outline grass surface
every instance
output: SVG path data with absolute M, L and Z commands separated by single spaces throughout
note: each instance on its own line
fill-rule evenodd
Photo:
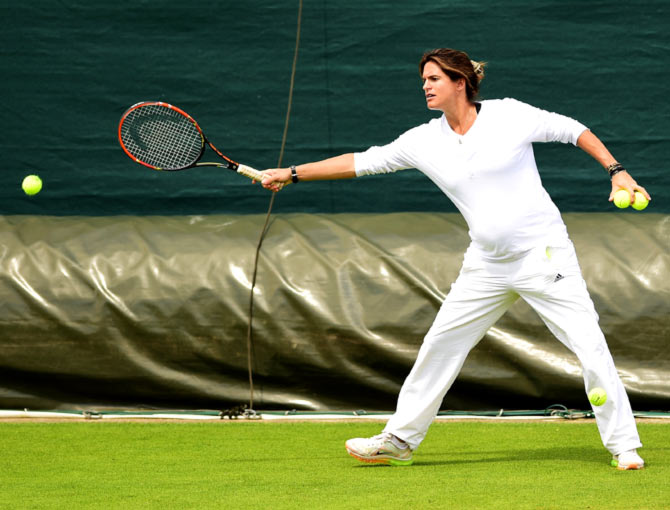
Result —
M 609 466 L 610 455 L 601 446 L 595 424 L 588 422 L 503 423 L 499 422 L 437 422 L 416 454 L 413 467 L 393 467 L 361 464 L 347 455 L 342 443 L 348 438 L 378 434 L 381 423 L 326 422 L 215 422 L 125 423 L 101 421 L 69 423 L 0 423 L 0 508 L 89 508 L 196 509 L 219 508 L 250 509 L 466 509 L 654 509 L 670 509 L 669 487 L 670 423 L 640 423 L 639 428 L 645 447 L 641 452 L 648 466 L 642 471 L 621 472 Z

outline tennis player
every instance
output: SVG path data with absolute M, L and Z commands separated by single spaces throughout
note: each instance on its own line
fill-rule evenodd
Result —
M 348 453 L 362 462 L 411 465 L 413 452 L 423 440 L 447 392 L 457 376 L 469 352 L 519 296 L 532 306 L 555 336 L 579 358 L 587 391 L 596 386 L 607 390 L 607 403 L 593 409 L 602 441 L 619 469 L 641 469 L 645 463 L 636 450 L 642 446 L 626 391 L 618 375 L 579 267 L 575 251 L 559 211 L 542 185 L 532 150 L 533 142 L 571 142 L 591 156 L 607 170 L 611 179 L 610 202 L 617 189 L 629 191 L 633 202 L 635 190 L 649 196 L 591 131 L 574 119 L 539 109 L 514 99 L 477 101 L 485 64 L 471 61 L 466 53 L 450 49 L 436 49 L 423 55 L 419 64 L 428 109 L 442 111 L 441 116 L 406 132 L 390 144 L 313 163 L 264 171 L 263 187 L 278 192 L 282 183 L 356 177 L 416 168 L 430 178 L 458 208 L 468 224 L 471 242 L 465 254 L 462 268 L 423 342 L 416 361 L 399 394 L 397 408 L 380 435 L 346 441 Z

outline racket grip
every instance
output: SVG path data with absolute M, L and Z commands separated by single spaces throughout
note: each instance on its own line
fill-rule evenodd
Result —
M 262 181 L 263 174 L 259 171 L 245 165 L 240 164 L 237 169 L 236 172 L 258 182 Z
M 245 165 L 240 164 L 236 171 L 240 174 L 245 176 L 260 183 L 263 177 L 263 173 L 257 170 L 252 168 Z M 279 183 L 279 189 L 282 189 L 286 183 Z

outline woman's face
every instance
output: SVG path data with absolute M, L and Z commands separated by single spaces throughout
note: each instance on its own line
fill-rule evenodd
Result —
M 459 95 L 465 93 L 465 80 L 463 77 L 453 82 L 441 69 L 435 62 L 430 61 L 425 64 L 423 71 L 423 89 L 425 93 L 427 107 L 432 110 L 438 110 L 445 111 L 454 106 Z

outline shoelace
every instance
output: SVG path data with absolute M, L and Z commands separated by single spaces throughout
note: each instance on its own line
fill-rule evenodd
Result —
M 395 444 L 393 440 L 393 435 L 390 433 L 384 433 L 379 434 L 370 438 L 374 445 L 374 447 L 381 447 L 384 443 L 388 442 L 396 448 L 403 449 L 403 448 Z
M 377 442 L 382 443 L 391 440 L 392 436 L 390 433 L 382 433 L 372 437 L 371 439 Z

